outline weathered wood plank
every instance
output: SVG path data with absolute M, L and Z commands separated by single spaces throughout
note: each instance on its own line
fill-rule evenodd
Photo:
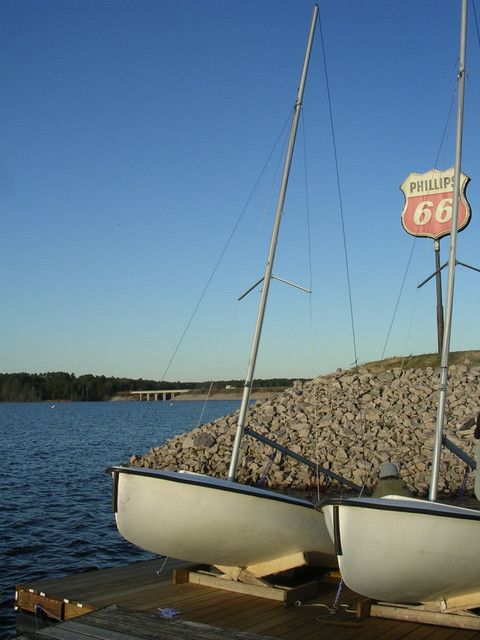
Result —
M 39 632 L 39 635 L 47 638 L 56 638 L 59 640 L 71 640 L 69 639 L 87 640 L 91 639 L 98 640 L 138 640 L 138 636 L 127 634 L 96 626 L 84 624 L 77 622 L 68 621 L 55 627 L 50 627 Z
M 86 595 L 92 599 L 108 591 L 113 592 L 124 588 L 126 584 L 139 587 L 156 584 L 169 583 L 171 579 L 171 571 L 173 567 L 188 566 L 184 561 L 168 560 L 162 571 L 158 574 L 163 564 L 163 560 L 158 558 L 153 560 L 142 561 L 125 566 L 87 571 L 67 576 L 36 581 L 28 584 L 28 588 L 49 593 L 52 597 L 59 596 L 72 600 L 84 601 Z
M 266 611 L 272 611 L 271 602 L 266 602 L 261 599 L 253 598 L 246 596 L 237 596 L 234 598 L 226 598 L 222 603 L 220 607 L 210 604 L 205 604 L 204 608 L 187 611 L 189 616 L 195 616 L 195 619 L 200 620 L 206 619 L 221 620 L 222 624 L 227 625 L 234 623 L 238 620 L 245 620 Z
M 480 617 L 445 613 L 440 613 L 413 608 L 398 606 L 375 604 L 371 606 L 371 617 L 382 617 L 433 625 L 455 627 L 476 630 L 480 630 Z
M 160 620 L 153 615 L 148 613 L 133 612 L 119 607 L 111 607 L 106 610 L 97 611 L 82 618 L 80 622 L 67 622 L 55 627 L 48 628 L 75 632 L 82 635 L 82 640 L 93 638 L 100 640 L 126 640 L 137 639 L 139 630 L 141 630 L 141 637 L 154 640 L 266 640 L 265 636 L 233 630 L 219 628 L 184 620 Z M 46 638 L 50 637 L 62 640 L 71 640 L 57 635 L 51 636 L 47 635 L 48 629 L 42 634 Z
M 467 630 L 461 629 L 457 629 L 452 636 L 452 640 L 477 640 L 480 636 L 478 633 Z
M 363 621 L 362 629 L 357 632 L 357 640 L 375 640 L 380 639 L 389 640 L 390 636 L 389 634 L 399 638 L 408 633 L 413 633 L 419 626 L 414 623 L 407 623 L 396 620 L 382 619 L 375 618 L 371 619 L 367 619 Z
M 252 617 L 269 615 L 271 610 L 266 605 L 260 605 L 252 609 L 248 606 L 240 607 L 235 610 L 230 610 L 230 614 L 224 617 L 221 609 L 213 612 L 203 613 L 199 615 L 194 613 L 190 615 L 191 619 L 207 624 L 211 624 L 231 628 L 241 629 L 247 631 L 254 631 L 251 629 L 247 629 L 246 621 L 252 620 Z M 254 632 L 259 633 L 256 629 Z

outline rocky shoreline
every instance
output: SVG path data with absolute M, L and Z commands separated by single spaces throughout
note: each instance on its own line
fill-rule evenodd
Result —
M 249 412 L 247 426 L 309 459 L 360 485 L 372 489 L 378 480 L 378 467 L 382 462 L 390 461 L 398 465 L 402 477 L 415 495 L 422 497 L 427 494 L 438 398 L 439 374 L 435 368 L 429 367 L 425 369 L 408 369 L 394 368 L 378 372 L 362 371 L 355 373 L 343 370 L 302 383 L 298 381 L 285 391 L 256 402 Z M 175 437 L 143 455 L 132 456 L 130 464 L 144 467 L 201 472 L 220 477 L 226 476 L 237 419 L 237 412 Z M 459 365 L 450 367 L 445 433 L 455 444 L 472 456 L 475 442 L 473 435 L 475 418 L 480 408 L 480 368 Z M 306 466 L 276 452 L 268 473 L 266 486 L 277 489 L 307 490 L 316 484 L 316 479 Z M 238 473 L 239 482 L 256 483 L 266 470 L 272 449 L 248 436 L 244 438 Z M 444 448 L 440 473 L 439 492 L 446 497 L 454 497 L 458 492 L 464 477 L 465 464 Z M 345 492 L 334 481 L 328 485 L 321 475 L 322 491 Z M 473 495 L 473 473 L 467 482 L 467 495 Z

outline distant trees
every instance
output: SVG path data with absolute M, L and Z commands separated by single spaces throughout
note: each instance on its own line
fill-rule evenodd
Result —
M 7 402 L 38 401 L 66 400 L 75 401 L 95 401 L 108 399 L 119 393 L 150 388 L 159 388 L 159 384 L 169 389 L 169 382 L 165 384 L 150 380 L 133 380 L 125 378 L 118 378 L 92 375 L 88 374 L 77 377 L 73 374 L 62 372 L 49 372 L 51 373 L 30 374 L 24 373 L 0 374 L 0 401 Z
M 37 374 L 21 373 L 0 373 L 0 402 L 20 402 L 53 401 L 65 400 L 70 401 L 93 401 L 108 400 L 113 396 L 135 390 L 174 389 L 205 389 L 210 387 L 211 382 L 171 382 L 98 376 L 87 374 L 77 376 L 64 372 L 50 372 Z M 277 378 L 266 380 L 255 380 L 254 387 L 286 387 L 291 385 L 293 380 L 285 378 Z M 227 381 L 216 381 L 213 386 L 216 389 L 223 389 L 228 385 L 235 387 L 243 387 L 243 380 L 229 380 Z

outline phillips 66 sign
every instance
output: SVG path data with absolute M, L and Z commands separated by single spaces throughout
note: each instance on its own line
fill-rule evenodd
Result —
M 433 169 L 423 174 L 411 173 L 400 186 L 405 196 L 405 204 L 402 214 L 402 225 L 408 233 L 415 236 L 429 237 L 437 240 L 450 233 L 452 221 L 453 185 L 454 168 L 441 171 Z M 465 228 L 470 221 L 471 211 L 465 196 L 465 190 L 470 178 L 461 172 L 460 177 L 460 195 L 458 217 L 458 230 Z

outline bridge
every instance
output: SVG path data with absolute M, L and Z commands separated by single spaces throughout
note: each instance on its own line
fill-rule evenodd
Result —
M 170 390 L 151 390 L 129 391 L 130 395 L 134 396 L 138 396 L 138 401 L 149 401 L 153 398 L 154 401 L 166 401 L 171 400 L 174 396 L 185 393 L 189 393 L 189 389 L 174 390 L 168 389 Z

